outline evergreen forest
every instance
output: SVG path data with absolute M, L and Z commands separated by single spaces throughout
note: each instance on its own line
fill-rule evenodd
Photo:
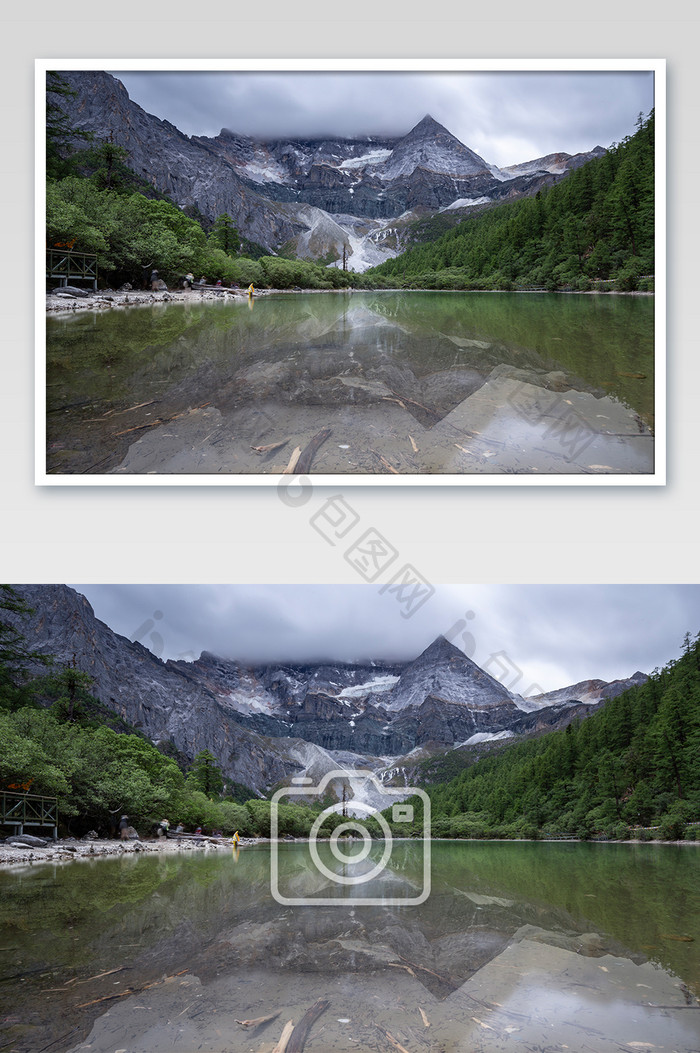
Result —
M 390 278 L 397 287 L 409 288 L 464 289 L 525 289 L 529 288 L 589 290 L 613 288 L 619 291 L 653 291 L 654 254 L 654 111 L 644 120 L 640 114 L 636 134 L 611 147 L 603 157 L 588 162 L 551 187 L 540 191 L 533 197 L 473 211 L 469 217 L 436 240 L 415 247 L 366 273 L 371 277 Z
M 700 816 L 700 633 L 695 640 L 686 635 L 681 656 L 650 676 L 647 681 L 600 705 L 589 717 L 572 721 L 566 728 L 501 748 L 478 759 L 469 757 L 463 771 L 444 782 L 445 765 L 438 760 L 423 763 L 417 774 L 427 787 L 432 805 L 432 830 L 435 837 L 528 837 L 570 835 L 585 839 L 596 836 L 622 838 L 638 835 L 641 839 L 695 837 Z

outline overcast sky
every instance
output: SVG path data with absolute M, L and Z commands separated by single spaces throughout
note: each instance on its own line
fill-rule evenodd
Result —
M 93 605 L 96 615 L 119 633 L 150 648 L 158 657 L 193 660 L 204 650 L 249 663 L 315 660 L 412 659 L 442 633 L 512 690 L 525 695 L 552 690 L 591 678 L 610 680 L 626 677 L 638 670 L 649 672 L 679 655 L 686 630 L 695 636 L 700 628 L 700 586 L 526 586 L 442 586 L 408 619 L 396 595 L 373 586 L 221 585 L 74 585 Z
M 123 82 L 133 100 L 148 112 L 169 121 L 188 135 L 216 136 L 223 127 L 257 138 L 384 135 L 403 136 L 428 113 L 488 162 L 502 166 L 528 161 L 555 151 L 574 153 L 608 146 L 633 132 L 639 111 L 646 115 L 653 107 L 653 74 L 647 71 L 435 72 L 319 72 L 111 71 Z

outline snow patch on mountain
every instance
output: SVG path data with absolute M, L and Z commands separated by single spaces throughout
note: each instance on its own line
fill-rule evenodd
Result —
M 240 169 L 240 174 L 255 182 L 262 184 L 272 182 L 285 185 L 289 180 L 289 175 L 283 167 L 267 156 L 257 157 L 253 160 L 247 161 Z
M 373 239 L 373 234 L 358 236 L 348 232 L 348 240 L 351 251 L 347 264 L 349 269 L 356 273 L 362 273 L 370 268 L 378 265 L 386 260 L 397 255 L 395 251 L 381 248 Z
M 482 197 L 470 199 L 471 198 L 461 198 L 442 208 L 438 211 L 443 212 L 455 209 L 490 203 L 491 198 L 483 195 Z
M 384 162 L 391 156 L 393 150 L 387 149 L 377 149 L 358 157 L 353 157 L 343 160 L 337 167 L 342 170 L 349 170 L 375 166 Z
M 545 708 L 554 703 L 539 700 L 545 696 L 531 696 L 525 697 L 517 695 L 513 699 L 517 708 L 524 712 L 528 713 L 536 711 L 540 709 Z
M 502 182 L 508 181 L 514 178 L 514 176 L 506 170 L 504 170 L 492 164 L 488 164 L 487 167 L 490 173 L 498 180 Z
M 514 732 L 507 730 L 496 733 L 482 732 L 476 733 L 463 742 L 457 744 L 452 748 L 457 749 L 466 746 L 488 741 L 493 741 L 506 739 L 514 737 Z
M 319 257 L 331 252 L 337 257 L 329 266 L 338 268 L 343 266 L 343 252 L 345 248 L 345 263 L 348 270 L 360 273 L 397 255 L 394 238 L 395 230 L 391 220 L 370 220 L 345 214 L 334 216 L 317 207 L 305 205 L 298 208 L 297 219 L 308 228 L 296 237 L 296 250 L 299 257 Z
M 336 214 L 331 217 L 345 232 L 347 241 L 346 264 L 348 270 L 357 273 L 362 273 L 371 267 L 376 266 L 388 259 L 393 258 L 398 254 L 395 238 L 396 228 L 396 220 L 371 220 L 346 214 Z M 342 258 L 329 265 L 337 268 L 342 266 Z
M 338 698 L 358 698 L 368 694 L 389 691 L 393 686 L 399 680 L 399 676 L 382 676 L 366 683 L 344 688 L 339 694 Z
M 226 695 L 218 695 L 222 702 L 229 705 L 236 711 L 243 714 L 260 713 L 271 716 L 278 714 L 279 708 L 275 700 L 263 689 L 252 690 L 248 685 L 239 689 L 235 689 Z

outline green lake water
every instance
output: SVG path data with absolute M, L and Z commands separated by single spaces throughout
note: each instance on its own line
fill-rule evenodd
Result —
M 442 1053 L 520 1049 L 538 1051 L 674 1050 L 687 1053 L 700 1048 L 700 854 L 693 846 L 532 843 L 432 842 L 431 893 L 419 907 L 402 904 L 423 882 L 423 842 L 395 842 L 386 869 L 366 883 L 341 885 L 333 878 L 361 873 L 362 864 L 334 859 L 327 844 L 320 847 L 320 858 L 331 877 L 320 872 L 306 843 L 279 845 L 278 891 L 311 898 L 337 891 L 334 905 L 281 906 L 271 893 L 271 846 L 145 856 L 16 867 L 0 873 L 1 1012 L 0 1048 L 20 1052 L 80 1050 L 107 1053 L 175 1049 L 225 1052 L 272 1050 L 287 1020 L 296 1023 L 319 998 L 327 1003 L 303 1047 L 309 1052 L 394 1049 L 387 1034 L 411 1053 Z M 248 1031 L 239 1022 L 277 1013 L 276 1019 Z M 360 893 L 380 900 L 374 907 L 349 902 Z M 382 842 L 373 845 L 368 865 L 384 852 Z M 357 842 L 346 851 L 353 858 L 361 849 Z
M 320 474 L 365 474 L 622 473 L 643 474 L 653 471 L 654 383 L 654 297 L 598 295 L 384 292 L 277 295 L 251 301 L 207 302 L 194 293 L 182 303 L 54 316 L 47 319 L 47 470 L 51 473 L 120 474 L 280 474 L 297 446 L 302 451 L 319 432 L 327 433 L 308 470 Z M 254 450 L 279 443 L 274 450 Z

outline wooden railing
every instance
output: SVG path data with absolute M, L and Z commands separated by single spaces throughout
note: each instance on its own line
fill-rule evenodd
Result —
M 87 280 L 91 282 L 93 290 L 97 291 L 97 255 L 76 252 L 71 249 L 48 248 L 46 259 L 46 271 L 47 279 L 58 280 L 61 286 L 67 285 L 76 280 Z
M 15 833 L 24 834 L 24 826 L 39 827 L 51 827 L 53 839 L 57 838 L 58 814 L 57 798 L 24 793 L 19 793 L 15 791 L 1 790 L 0 795 L 0 825 L 14 828 Z

